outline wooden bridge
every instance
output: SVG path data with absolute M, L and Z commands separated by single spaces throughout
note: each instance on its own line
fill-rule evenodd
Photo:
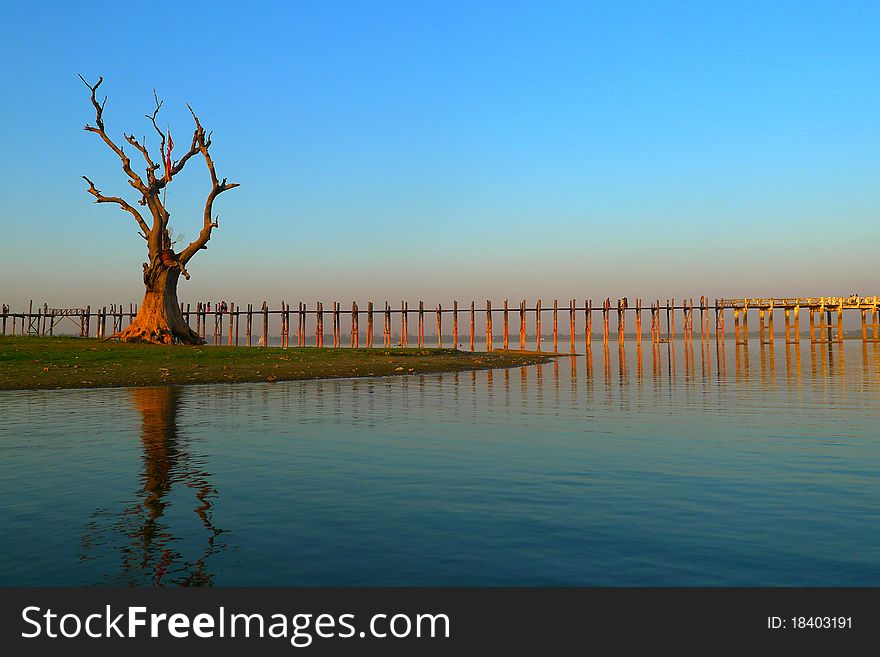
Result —
M 386 302 L 380 309 L 370 301 L 364 310 L 354 301 L 349 309 L 334 301 L 327 310 L 321 301 L 310 307 L 301 301 L 295 308 L 282 300 L 279 309 L 270 309 L 265 300 L 260 307 L 198 303 L 193 310 L 190 304 L 180 304 L 185 318 L 200 336 L 216 345 L 253 345 L 255 335 L 262 346 L 268 344 L 270 317 L 280 320 L 280 347 L 304 346 L 312 334 L 314 346 L 325 347 L 325 319 L 329 319 L 332 347 L 343 347 L 342 317 L 349 323 L 348 342 L 349 347 L 373 347 L 377 324 L 382 322 L 382 347 L 403 346 L 426 346 L 426 328 L 431 315 L 436 323 L 436 346 L 459 346 L 460 316 L 468 321 L 469 349 L 476 350 L 478 316 L 485 321 L 485 350 L 492 350 L 496 344 L 504 349 L 513 348 L 543 350 L 550 345 L 542 345 L 548 318 L 552 326 L 552 351 L 559 352 L 560 328 L 573 354 L 579 341 L 589 350 L 595 337 L 607 346 L 611 335 L 610 318 L 616 314 L 617 343 L 622 346 L 628 338 L 642 342 L 644 314 L 650 321 L 651 343 L 667 343 L 676 339 L 676 316 L 682 319 L 682 340 L 693 340 L 695 319 L 700 340 L 725 340 L 725 315 L 733 313 L 735 343 L 747 344 L 750 339 L 749 316 L 758 320 L 758 339 L 761 344 L 774 344 L 774 312 L 783 313 L 785 343 L 799 343 L 801 311 L 809 313 L 809 339 L 814 345 L 844 340 L 843 311 L 860 312 L 862 342 L 880 342 L 880 297 L 849 296 L 845 297 L 710 298 L 703 296 L 695 304 L 693 299 L 653 301 L 646 308 L 640 299 L 620 298 L 613 303 L 609 297 L 595 306 L 592 301 L 543 304 L 539 298 L 532 306 L 524 300 L 514 307 L 506 300 L 499 306 L 487 300 L 484 309 L 472 301 L 467 308 L 454 301 L 451 307 L 428 307 L 421 301 L 412 309 L 405 300 L 396 308 Z M 69 317 L 78 326 L 80 336 L 107 337 L 108 320 L 114 335 L 137 315 L 137 304 L 104 306 L 93 312 L 90 308 L 50 308 L 45 304 L 34 312 L 32 301 L 27 312 L 15 313 L 5 303 L 0 309 L 2 333 L 34 335 L 52 335 L 57 322 Z M 451 320 L 451 344 L 444 345 L 444 319 Z M 511 340 L 511 327 L 518 323 L 518 340 Z M 416 336 L 410 336 L 411 319 L 416 319 Z M 501 319 L 501 336 L 496 335 L 494 321 Z M 627 334 L 627 318 L 633 319 L 633 332 Z M 601 322 L 594 336 L 594 319 Z M 534 328 L 530 337 L 527 333 L 527 323 Z M 361 326 L 362 317 L 366 324 L 362 339 Z M 244 329 L 241 341 L 239 333 L 243 319 Z M 568 312 L 567 332 L 563 321 Z

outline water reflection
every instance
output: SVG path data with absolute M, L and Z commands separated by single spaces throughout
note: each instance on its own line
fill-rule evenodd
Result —
M 624 347 L 605 344 L 543 364 L 504 370 L 229 386 L 12 393 L 0 396 L 0 525 L 6 529 L 0 583 L 7 585 L 64 584 L 167 585 L 859 585 L 880 583 L 880 517 L 877 510 L 880 447 L 875 439 L 880 402 L 880 355 L 877 343 L 769 344 L 678 340 L 661 343 L 627 341 Z
M 128 389 L 132 404 L 141 417 L 140 439 L 142 451 L 142 467 L 135 501 L 117 513 L 102 509 L 96 510 L 87 524 L 83 539 L 81 561 L 119 558 L 118 572 L 107 572 L 109 583 L 116 585 L 153 585 L 204 586 L 213 584 L 213 577 L 207 566 L 209 558 L 223 547 L 219 537 L 224 531 L 213 524 L 213 508 L 219 493 L 209 481 L 210 475 L 195 464 L 188 451 L 188 442 L 178 423 L 183 391 L 178 386 Z M 179 544 L 181 533 L 192 534 L 193 527 L 177 528 L 172 526 L 171 513 L 175 504 L 186 504 L 195 515 L 200 525 L 204 548 L 194 558 L 184 554 Z

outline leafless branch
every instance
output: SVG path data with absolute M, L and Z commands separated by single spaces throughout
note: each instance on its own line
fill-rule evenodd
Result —
M 211 143 L 211 133 L 206 133 L 192 107 L 187 103 L 196 125 L 194 137 L 194 142 L 203 156 L 211 178 L 213 186 L 207 197 L 203 215 L 203 226 L 198 237 L 191 242 L 181 253 L 179 257 L 180 262 L 185 264 L 197 252 L 201 249 L 207 248 L 207 243 L 210 239 L 212 230 L 218 226 L 217 221 L 212 218 L 213 201 L 223 192 L 239 186 L 239 183 L 228 183 L 226 177 L 219 181 L 209 150 Z
M 165 135 L 157 125 L 156 118 L 161 107 L 164 102 L 159 100 L 155 88 L 153 90 L 156 106 L 152 114 L 145 115 L 151 122 L 161 140 L 161 152 L 164 153 L 165 139 Z
M 151 186 L 156 182 L 155 172 L 159 167 L 160 165 L 154 162 L 151 158 L 146 147 L 138 142 L 134 135 L 129 135 L 122 133 L 127 142 L 136 148 L 143 156 L 147 164 L 147 170 L 146 170 L 148 182 Z
M 114 151 L 121 161 L 123 170 L 130 178 L 129 184 L 143 194 L 147 194 L 147 187 L 141 178 L 132 170 L 130 159 L 127 157 L 122 148 L 110 139 L 105 130 L 103 120 L 103 112 L 107 97 L 100 103 L 97 100 L 97 91 L 103 81 L 103 77 L 99 77 L 98 82 L 91 86 L 80 74 L 79 77 L 82 81 L 90 90 L 90 98 L 96 114 L 95 127 L 88 124 L 84 126 L 84 130 L 98 134 L 110 149 Z
M 119 197 L 105 196 L 97 189 L 92 181 L 85 176 L 81 176 L 89 185 L 87 192 L 96 198 L 96 203 L 114 203 L 120 206 L 120 208 L 132 214 L 143 233 L 142 236 L 145 240 L 150 233 L 150 229 L 139 212 L 125 200 Z

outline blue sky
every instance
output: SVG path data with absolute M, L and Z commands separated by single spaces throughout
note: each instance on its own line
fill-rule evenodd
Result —
M 629 296 L 656 297 L 878 293 L 876 248 L 880 237 L 880 4 L 872 2 L 604 3 L 384 2 L 358 3 L 151 3 L 148 15 L 120 2 L 38 6 L 16 3 L 5 9 L 0 177 L 7 184 L 0 212 L 0 300 L 18 306 L 31 298 L 54 306 L 139 301 L 145 248 L 129 216 L 110 206 L 93 206 L 80 177 L 88 174 L 105 193 L 122 193 L 127 187 L 112 154 L 81 126 L 93 118 L 79 74 L 105 77 L 107 129 L 146 135 L 153 86 L 166 103 L 159 121 L 170 127 L 180 150 L 188 143 L 191 121 L 183 103 L 191 102 L 216 140 L 212 149 L 219 173 L 243 184 L 217 200 L 220 225 L 208 249 L 191 262 L 192 280 L 181 285 L 180 299 L 281 300 L 452 300 Z M 168 192 L 172 222 L 186 237 L 195 236 L 207 187 L 205 168 L 194 159 Z

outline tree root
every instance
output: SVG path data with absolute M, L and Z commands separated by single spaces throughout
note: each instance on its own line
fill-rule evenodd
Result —
M 157 344 L 168 344 L 179 343 L 193 345 L 205 344 L 205 341 L 187 326 L 185 331 L 175 331 L 167 327 L 156 327 L 149 329 L 144 329 L 135 323 L 124 329 L 108 337 L 107 339 L 117 339 L 122 342 L 141 342 Z

